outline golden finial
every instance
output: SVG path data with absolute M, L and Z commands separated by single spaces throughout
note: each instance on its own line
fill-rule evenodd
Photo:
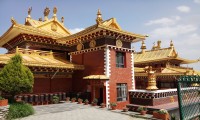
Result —
M 102 16 L 100 9 L 98 9 L 96 21 L 97 24 L 101 24 L 103 20 L 101 14 Z
M 50 10 L 47 6 L 44 11 L 44 21 L 48 20 L 48 17 Z
M 144 40 L 142 42 L 141 49 L 142 51 L 140 52 L 144 53 L 146 48 L 146 46 Z
M 31 18 L 31 14 L 32 8 L 31 6 L 28 10 L 28 18 Z
M 155 50 L 156 48 L 155 41 L 153 44 L 152 50 Z
M 53 17 L 56 17 L 57 9 L 55 6 L 53 9 Z
M 17 24 L 16 20 L 12 17 L 11 16 L 11 20 L 12 24 Z
M 64 23 L 64 17 L 61 17 L 61 23 L 65 24 Z
M 172 39 L 170 42 L 170 46 L 171 48 L 174 47 Z
M 157 49 L 160 49 L 161 47 L 161 41 L 159 39 L 157 42 Z

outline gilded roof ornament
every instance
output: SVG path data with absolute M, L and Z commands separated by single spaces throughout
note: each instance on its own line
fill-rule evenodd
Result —
M 44 16 L 48 16 L 50 11 L 50 10 L 47 6 L 44 11 Z
M 155 41 L 153 44 L 152 50 L 155 50 L 156 48 Z
M 159 39 L 157 42 L 157 48 L 160 49 L 161 47 L 161 41 Z
M 141 48 L 141 52 L 144 53 L 146 48 L 146 46 L 144 40 L 142 42 Z
M 171 39 L 170 43 L 170 47 L 174 47 L 173 42 Z
M 65 24 L 64 23 L 64 17 L 61 17 L 61 23 Z
M 31 6 L 28 10 L 28 18 L 31 18 L 31 14 L 32 8 Z
M 57 9 L 55 6 L 53 9 L 53 17 L 56 17 Z
M 48 17 L 50 10 L 47 6 L 44 11 L 44 21 L 48 20 Z
M 101 14 L 102 16 L 100 9 L 98 9 L 96 21 L 97 24 L 101 24 L 103 21 L 102 17 Z
M 12 17 L 11 16 L 11 20 L 12 24 L 17 24 L 16 20 Z

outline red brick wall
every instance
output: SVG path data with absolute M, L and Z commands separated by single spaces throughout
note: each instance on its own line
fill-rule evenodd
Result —
M 85 69 L 82 71 L 75 71 L 75 73 L 73 75 L 73 80 L 72 84 L 73 88 L 73 91 L 79 92 L 82 91 L 82 92 L 86 91 L 86 80 L 83 80 L 82 78 L 89 75 L 103 75 L 104 73 L 104 51 L 102 50 L 98 51 L 97 51 L 85 53 L 76 55 L 72 55 L 72 62 L 76 64 L 80 64 L 84 65 Z
M 124 68 L 117 68 L 116 65 L 116 51 L 114 50 L 110 50 L 110 58 L 111 74 L 109 83 L 110 93 L 110 102 L 116 102 L 117 100 L 117 93 L 116 84 L 119 83 L 126 83 L 129 91 L 130 90 L 132 89 L 132 81 L 131 64 L 131 53 L 126 53 L 125 55 L 126 67 Z M 129 104 L 129 96 L 127 91 L 128 100 L 127 101 L 117 102 L 117 108 L 120 109 L 126 106 L 126 104 Z
M 70 78 L 55 78 L 51 80 L 50 79 L 48 78 L 35 78 L 34 83 L 33 89 L 33 93 L 43 93 L 58 92 L 66 92 L 71 90 L 72 88 L 72 79 Z M 50 82 L 50 80 L 51 81 L 51 85 Z

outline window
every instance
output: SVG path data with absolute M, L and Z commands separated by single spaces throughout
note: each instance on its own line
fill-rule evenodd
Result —
M 125 67 L 125 53 L 121 52 L 116 52 L 116 67 L 123 68 Z
M 117 84 L 117 101 L 127 101 L 127 84 Z

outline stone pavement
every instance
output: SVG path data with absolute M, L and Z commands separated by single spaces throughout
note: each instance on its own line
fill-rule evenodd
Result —
M 105 108 L 93 107 L 94 106 L 80 104 L 74 103 L 64 103 L 60 104 L 44 105 L 38 106 L 34 106 L 34 108 L 36 112 L 35 114 L 21 119 L 19 120 L 145 120 L 142 118 L 136 118 L 128 115 L 122 114 L 121 113 L 116 111 L 114 112 Z

